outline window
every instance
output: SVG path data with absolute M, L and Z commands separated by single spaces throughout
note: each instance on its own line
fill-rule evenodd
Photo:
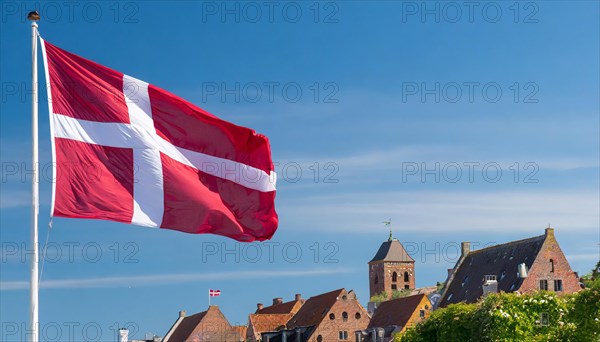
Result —
M 407 282 L 409 281 L 409 274 L 406 270 L 404 273 L 404 281 Z
M 410 289 L 410 286 L 407 284 L 408 285 L 404 285 L 404 289 Z
M 357 319 L 360 319 L 361 318 L 361 314 L 357 312 L 355 315 L 356 320 Z
M 374 282 L 374 284 L 378 284 L 378 277 L 379 276 L 375 275 Z
M 563 291 L 562 279 L 557 279 L 555 280 L 554 281 L 554 291 L 558 291 L 557 292 Z
M 544 290 L 547 291 L 548 289 L 548 281 L 546 280 L 540 280 L 539 283 L 539 288 L 540 290 Z
M 333 313 L 332 313 L 329 315 L 329 319 L 332 320 L 336 319 L 335 318 L 335 314 Z
M 396 284 L 392 284 L 391 287 L 392 290 L 397 290 L 397 285 Z
M 461 286 L 464 287 L 465 285 L 466 283 L 467 285 L 469 277 L 467 274 L 463 279 Z
M 503 271 L 501 275 L 500 280 L 502 280 L 506 275 L 506 271 Z
M 317 340 L 317 342 L 322 342 L 323 340 L 323 339 L 322 335 L 318 335 Z
M 348 338 L 348 332 L 346 331 L 339 331 L 339 340 L 347 340 Z
M 342 318 L 344 322 L 347 322 L 348 318 L 348 314 L 347 312 L 343 312 L 342 314 Z
M 425 316 L 425 310 L 420 310 L 419 314 L 420 318 L 424 318 Z
M 554 260 L 552 259 L 549 260 L 550 264 L 550 272 L 554 272 Z
M 396 282 L 397 280 L 397 273 L 395 272 L 393 272 L 392 277 L 392 282 Z

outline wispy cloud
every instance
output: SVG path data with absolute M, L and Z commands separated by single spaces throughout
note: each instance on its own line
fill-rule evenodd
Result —
M 455 232 L 459 231 L 468 232 L 487 230 L 506 231 L 537 232 L 549 223 L 565 231 L 586 231 L 597 230 L 600 224 L 600 218 L 598 214 L 599 201 L 598 194 L 593 189 L 589 191 L 506 191 L 470 192 L 464 191 L 404 191 L 371 193 L 367 192 L 348 193 L 341 195 L 330 195 L 316 196 L 287 200 L 279 209 L 283 224 L 308 230 L 339 231 L 361 233 L 368 232 L 384 218 L 394 218 L 403 231 Z
M 301 164 L 312 165 L 316 162 L 323 164 L 330 162 L 335 162 L 340 166 L 340 170 L 346 173 L 363 173 L 377 171 L 401 170 L 403 163 L 410 162 L 420 164 L 425 162 L 428 168 L 433 168 L 435 163 L 457 163 L 461 165 L 465 163 L 477 163 L 484 164 L 493 162 L 499 164 L 508 171 L 510 166 L 520 162 L 521 166 L 527 163 L 536 163 L 541 170 L 571 170 L 581 168 L 600 168 L 600 161 L 596 155 L 568 156 L 555 155 L 551 156 L 545 155 L 530 155 L 526 157 L 518 156 L 509 157 L 501 153 L 491 153 L 487 151 L 481 151 L 472 146 L 458 145 L 407 145 L 398 148 L 363 151 L 347 154 L 311 157 L 303 156 L 279 158 L 277 161 L 281 164 L 292 162 Z M 477 171 L 480 172 L 481 165 Z
M 3 189 L 0 195 L 0 209 L 4 209 L 20 207 L 27 206 L 31 205 L 31 196 L 30 192 L 19 190 L 9 190 Z
M 346 268 L 337 268 L 335 269 L 284 270 L 269 270 L 247 271 L 202 273 L 168 274 L 103 277 L 93 278 L 74 278 L 55 280 L 43 280 L 39 286 L 44 289 L 98 288 L 140 287 L 149 286 L 219 280 L 236 280 L 266 278 L 319 277 L 317 276 L 340 274 L 353 273 L 357 270 Z M 4 291 L 11 290 L 25 290 L 29 288 L 29 281 L 2 281 L 0 284 L 0 290 Z

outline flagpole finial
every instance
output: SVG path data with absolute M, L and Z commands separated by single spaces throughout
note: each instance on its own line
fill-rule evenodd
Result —
M 38 21 L 40 20 L 40 16 L 38 12 L 36 11 L 32 11 L 28 13 L 27 19 L 31 21 Z

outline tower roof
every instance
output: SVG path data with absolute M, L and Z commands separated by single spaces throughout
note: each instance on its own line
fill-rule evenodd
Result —
M 380 261 L 403 262 L 415 262 L 406 251 L 400 242 L 396 239 L 390 239 L 382 244 L 373 259 L 369 263 Z

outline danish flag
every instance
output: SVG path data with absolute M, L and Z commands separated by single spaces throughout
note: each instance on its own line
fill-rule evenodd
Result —
M 218 296 L 220 296 L 220 290 L 215 290 L 209 289 L 209 296 L 213 297 Z
M 241 241 L 265 240 L 271 238 L 277 228 L 278 220 L 274 205 L 276 175 L 274 171 L 268 139 L 252 130 L 229 123 L 160 88 L 78 56 L 41 40 L 47 81 L 54 167 L 54 179 L 52 197 L 52 215 L 61 217 L 109 220 L 149 227 L 157 227 L 198 234 L 209 233 L 225 236 Z

